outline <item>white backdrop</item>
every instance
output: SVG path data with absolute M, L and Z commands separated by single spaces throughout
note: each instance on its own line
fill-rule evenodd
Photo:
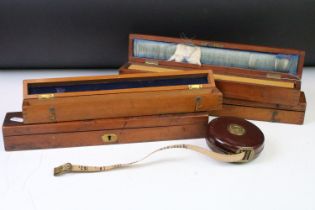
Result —
M 161 146 L 178 143 L 190 143 L 206 147 L 205 140 L 201 139 L 115 145 L 74 148 L 37 150 L 29 151 L 5 152 L 1 134 L 0 141 L 0 209 L 46 210 L 67 209 L 83 210 L 90 209 L 119 209 L 138 210 L 159 209 L 170 210 L 179 209 L 183 210 L 190 209 L 287 209 L 315 209 L 315 140 L 314 136 L 315 126 L 315 69 L 305 68 L 301 87 L 306 93 L 308 105 L 304 126 L 253 121 L 265 134 L 265 148 L 259 158 L 249 164 L 238 165 L 221 163 L 190 151 L 182 150 L 164 151 L 155 155 L 143 163 L 131 168 L 102 173 L 88 174 L 70 174 L 59 177 L 53 177 L 53 167 L 68 162 L 90 165 L 104 165 L 138 159 L 155 149 Z M 13 111 L 21 111 L 22 97 L 22 79 L 87 75 L 117 74 L 117 71 L 85 70 L 76 71 L 64 70 L 32 71 L 10 71 L 0 71 L 0 94 L 2 98 L 0 105 L 0 119 L 4 118 L 6 112 Z

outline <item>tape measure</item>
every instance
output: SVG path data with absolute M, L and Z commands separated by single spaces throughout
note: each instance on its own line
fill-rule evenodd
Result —
M 109 171 L 115 169 L 128 167 L 144 160 L 154 154 L 160 151 L 172 149 L 185 149 L 194 151 L 202 154 L 219 161 L 234 163 L 245 163 L 254 160 L 262 151 L 264 147 L 264 135 L 260 129 L 250 122 L 240 118 L 232 117 L 219 117 L 212 120 L 208 125 L 207 137 L 206 138 L 207 144 L 211 150 L 199 146 L 188 144 L 178 144 L 162 147 L 154 151 L 142 158 L 138 160 L 130 162 L 105 166 L 94 166 L 74 165 L 69 162 L 58 167 L 54 168 L 54 175 L 57 176 L 67 173 L 85 173 Z

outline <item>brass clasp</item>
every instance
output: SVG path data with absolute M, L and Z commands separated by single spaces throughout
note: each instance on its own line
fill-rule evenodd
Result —
M 54 94 L 40 94 L 39 96 L 38 94 L 38 99 L 43 100 L 54 98 Z
M 199 111 L 201 109 L 202 105 L 202 97 L 201 96 L 197 96 L 195 99 L 195 111 Z
M 152 65 L 159 65 L 158 61 L 154 60 L 147 60 L 146 59 L 145 64 Z
M 202 84 L 190 84 L 192 85 L 188 85 L 188 89 L 190 90 L 195 89 L 201 89 L 203 87 Z
M 266 78 L 277 79 L 281 79 L 281 74 L 277 73 L 279 74 L 275 73 L 267 73 L 266 76 Z

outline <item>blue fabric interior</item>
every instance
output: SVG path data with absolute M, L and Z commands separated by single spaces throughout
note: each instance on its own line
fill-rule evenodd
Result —
M 64 83 L 60 83 L 38 84 L 34 85 L 30 84 L 28 87 L 28 94 L 46 94 L 53 93 L 76 92 L 87 91 L 110 90 L 118 89 L 139 88 L 148 87 L 171 86 L 183 85 L 196 84 L 208 84 L 208 79 L 206 75 L 204 76 L 187 77 L 179 78 L 160 78 L 143 80 L 113 81 L 110 82 L 106 81 L 96 81 L 88 83 L 83 81 L 80 84 L 80 82 L 68 84 Z
M 204 64 L 217 66 L 230 67 L 243 68 L 251 70 L 259 70 L 272 71 L 297 75 L 299 55 L 278 54 L 268 53 L 263 53 L 254 51 L 236 50 L 207 46 L 201 46 L 201 64 Z M 172 43 L 157 41 L 144 40 L 140 39 L 135 39 L 133 43 L 133 57 L 161 60 L 167 60 L 175 53 L 177 44 L 176 43 Z M 191 45 L 188 43 L 182 43 L 184 44 Z

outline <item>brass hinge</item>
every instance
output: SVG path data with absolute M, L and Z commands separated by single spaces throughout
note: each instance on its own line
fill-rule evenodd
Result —
M 193 85 L 188 85 L 188 87 L 190 90 L 193 89 L 201 89 L 202 88 L 202 84 L 191 84 Z
M 154 60 L 147 60 L 146 59 L 145 64 L 152 65 L 159 65 L 158 61 Z
M 49 111 L 49 117 L 50 121 L 54 122 L 55 120 L 56 122 L 56 111 L 54 107 L 50 107 L 48 111 Z
M 209 47 L 220 48 L 224 48 L 224 45 L 220 43 L 212 42 L 208 44 Z
M 267 73 L 266 76 L 267 78 L 276 79 L 281 79 L 281 74 L 273 73 Z
M 40 94 L 42 95 L 38 95 L 38 99 L 49 99 L 54 98 L 54 94 Z

